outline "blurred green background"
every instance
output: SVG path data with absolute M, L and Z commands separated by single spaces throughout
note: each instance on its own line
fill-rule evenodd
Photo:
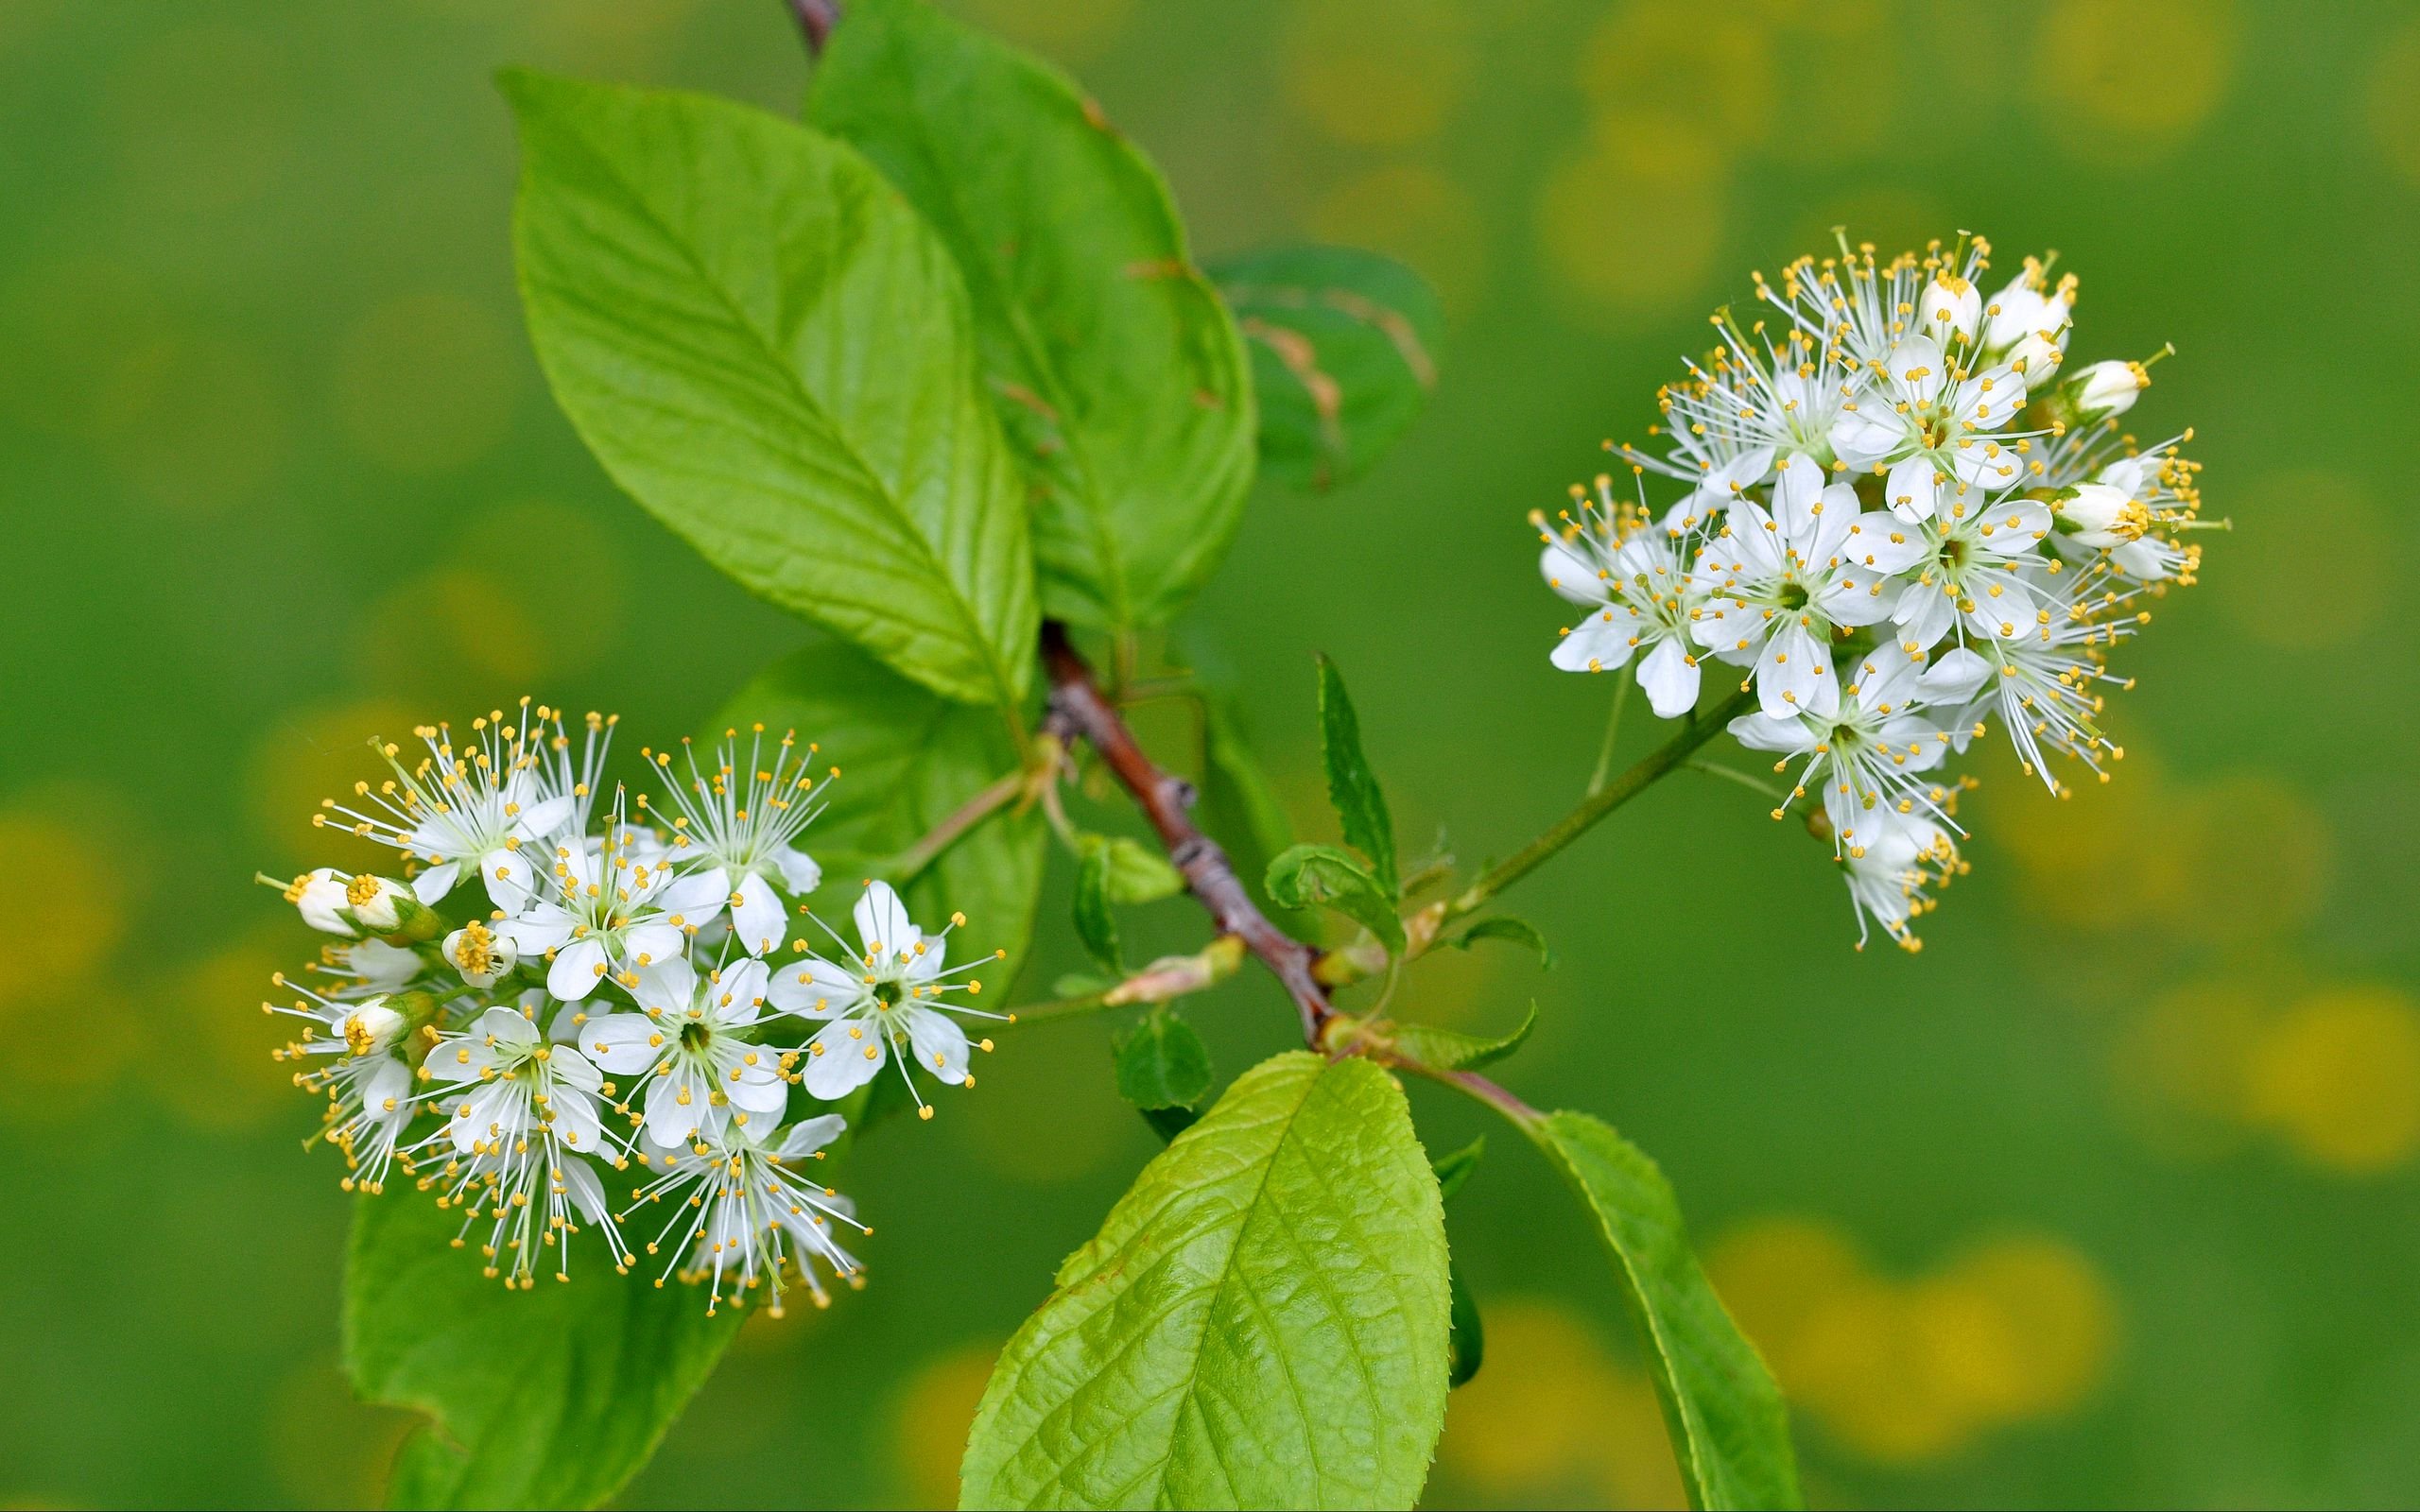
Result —
M 2126 657 L 2118 781 L 2059 804 L 1987 751 L 1969 858 L 1916 955 L 1854 951 L 1847 899 L 1818 847 L 1728 783 L 1678 777 L 1511 897 L 1562 950 L 1549 974 L 1510 953 L 1426 969 L 1402 1001 L 1449 1022 L 1505 1025 L 1533 995 L 1547 1018 L 1506 1079 L 1533 1101 L 1603 1112 L 1666 1162 L 1725 1294 L 1794 1397 L 1810 1496 L 1828 1503 L 2408 1503 L 2420 1498 L 2420 968 L 2414 617 L 2393 610 L 2393 573 L 2420 544 L 2409 499 L 2410 353 L 2420 341 L 2420 24 L 2409 5 L 2066 0 L 2024 7 L 1843 0 L 963 0 L 958 9 L 1066 63 L 1167 168 L 1205 254 L 1311 236 L 1381 247 L 1426 272 L 1453 321 L 1434 408 L 1371 480 L 1330 498 L 1263 491 L 1228 568 L 1183 629 L 1240 681 L 1298 822 L 1323 834 L 1310 722 L 1314 647 L 1347 669 L 1406 834 L 1500 855 L 1562 809 L 1585 782 L 1611 686 L 1547 668 L 1560 609 L 1536 580 L 1525 515 L 1597 468 L 1605 436 L 1636 437 L 1711 308 L 1843 223 L 1889 249 L 1968 228 L 2083 274 L 2078 360 L 2180 348 L 2134 418 L 2148 438 L 2196 425 L 2209 508 L 2238 524 Z M 688 729 L 801 630 L 715 576 L 611 489 L 549 403 L 519 327 L 506 232 L 516 152 L 490 72 L 507 61 L 713 90 L 790 112 L 807 67 L 775 0 L 402 0 L 384 6 L 0 3 L 0 1504 L 314 1503 L 372 1497 L 404 1417 L 353 1404 L 335 1358 L 345 1203 L 253 1005 L 314 943 L 251 873 L 314 864 L 309 810 L 360 772 L 360 738 L 530 693 L 657 732 Z M 820 1315 L 757 1322 L 626 1500 L 634 1505 L 944 1501 L 987 1361 L 1154 1145 L 1108 1079 L 1104 1022 L 1019 1033 L 930 1126 L 886 1130 L 849 1182 L 878 1224 L 872 1288 Z M 1488 1368 L 1455 1399 L 1430 1496 L 1437 1504 L 1668 1504 L 1679 1491 L 1605 1264 L 1538 1160 L 1502 1137 L 1451 1222 L 1491 1324 Z M 1248 978 L 1199 1010 L 1229 1074 L 1285 1044 L 1288 1016 Z M 1443 1148 L 1481 1125 L 1416 1089 L 1424 1130 Z M 1178 902 L 1145 927 L 1171 946 L 1199 936 Z M 1076 961 L 1056 945 L 1024 974 L 1027 999 Z

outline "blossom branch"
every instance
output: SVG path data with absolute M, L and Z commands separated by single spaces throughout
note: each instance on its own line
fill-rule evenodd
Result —
M 1754 707 L 1757 695 L 1743 688 L 1710 711 L 1694 716 L 1667 742 L 1639 760 L 1610 782 L 1594 789 L 1566 816 L 1520 850 L 1488 870 L 1452 902 L 1446 911 L 1448 919 L 1467 915 L 1530 872 L 1649 786 L 1682 765 L 1736 716 Z
M 1298 1008 L 1306 1043 L 1316 1046 L 1335 1010 L 1313 970 L 1321 952 L 1281 930 L 1257 909 L 1223 850 L 1193 822 L 1188 812 L 1197 796 L 1193 784 L 1156 766 L 1140 747 L 1060 623 L 1048 620 L 1042 628 L 1042 653 L 1051 687 L 1046 730 L 1063 740 L 1078 736 L 1088 742 L 1150 820 L 1174 866 L 1221 935 L 1233 936 L 1277 978 Z
M 841 9 L 838 0 L 788 0 L 789 9 L 804 36 L 810 58 L 819 57 L 828 43 L 831 32 L 841 19 Z

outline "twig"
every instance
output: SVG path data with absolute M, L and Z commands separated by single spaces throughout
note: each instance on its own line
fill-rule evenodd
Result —
M 1602 791 L 1608 781 L 1626 706 L 1634 684 L 1631 678 L 1616 671 L 1618 679 L 1599 758 L 1586 791 L 1586 796 L 1593 797 Z
M 1157 767 L 1142 750 L 1058 621 L 1044 622 L 1041 649 L 1050 683 L 1049 711 L 1044 729 L 1063 740 L 1076 736 L 1087 741 L 1150 821 L 1173 865 L 1220 933 L 1237 937 L 1278 979 L 1297 1007 L 1306 1043 L 1318 1047 L 1322 1028 L 1336 1012 L 1312 970 L 1320 952 L 1278 928 L 1256 908 L 1222 849 L 1193 823 L 1188 812 L 1197 796 L 1192 784 Z
M 820 57 L 828 43 L 831 32 L 841 19 L 841 8 L 838 0 L 788 0 L 788 7 L 804 35 L 810 58 Z
M 1635 763 L 1607 785 L 1585 798 L 1568 815 L 1510 858 L 1491 868 L 1455 899 L 1447 912 L 1448 919 L 1470 914 L 1563 849 L 1648 786 L 1685 762 L 1697 748 L 1724 728 L 1730 719 L 1754 704 L 1755 694 L 1740 690 L 1709 712 L 1700 713 L 1663 745 Z

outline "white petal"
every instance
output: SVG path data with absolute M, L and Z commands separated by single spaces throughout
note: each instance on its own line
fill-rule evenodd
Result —
M 785 932 L 785 911 L 779 897 L 762 877 L 751 874 L 742 877 L 735 889 L 732 917 L 735 936 L 741 947 L 753 955 L 761 955 L 780 943 Z
M 546 842 L 574 816 L 576 799 L 568 794 L 549 799 L 523 810 L 516 817 L 516 830 L 526 840 Z
M 674 925 L 684 927 L 701 925 L 720 912 L 730 902 L 731 887 L 728 873 L 722 867 L 716 868 L 680 877 L 665 887 L 657 904 Z
M 590 994 L 603 978 L 607 965 L 606 952 L 600 942 L 593 936 L 584 936 L 562 947 L 556 955 L 548 972 L 547 987 L 552 995 L 565 1002 L 580 1001 Z
M 678 1017 L 686 1015 L 696 1002 L 697 973 L 686 958 L 675 955 L 653 963 L 636 971 L 637 983 L 630 988 L 631 995 L 641 1007 L 654 1013 Z
M 970 1046 L 966 1034 L 953 1019 L 930 1008 L 907 1008 L 905 1017 L 910 1040 L 918 1063 L 951 1084 L 962 1083 L 968 1074 Z
M 1812 533 L 1815 507 L 1820 501 L 1825 485 L 1823 467 L 1804 454 L 1793 453 L 1783 459 L 1772 487 L 1772 517 L 1784 535 L 1794 541 Z
M 776 1154 L 785 1159 L 802 1158 L 826 1146 L 846 1128 L 846 1120 L 838 1114 L 827 1114 L 801 1121 L 789 1128 L 776 1149 Z
M 1805 713 L 1827 713 L 1837 707 L 1837 691 L 1827 647 L 1796 618 L 1790 618 L 1773 634 L 1757 664 L 1756 683 L 1760 706 L 1765 713 L 1778 719 Z M 1825 708 L 1825 691 L 1831 692 L 1831 708 Z
M 1932 517 L 1938 506 L 1942 475 L 1935 461 L 1927 455 L 1920 455 L 1903 459 L 1892 467 L 1884 482 L 1884 499 L 1891 513 L 1905 521 L 1918 523 Z
M 1980 655 L 1963 647 L 1957 647 L 1938 658 L 1921 676 L 1921 684 L 1927 700 L 1939 704 L 1956 704 L 1972 696 L 1991 676 L 1991 667 Z
M 1601 608 L 1593 610 L 1558 641 L 1550 655 L 1551 664 L 1564 671 L 1583 672 L 1616 669 L 1627 665 L 1634 652 L 1640 622 L 1638 617 L 1624 608 Z
M 848 1012 L 861 1002 L 868 992 L 860 973 L 855 973 L 812 955 L 800 962 L 783 964 L 772 969 L 767 993 L 770 1005 L 780 1011 L 816 1020 Z
M 869 883 L 854 908 L 854 919 L 866 953 L 894 955 L 910 949 L 921 936 L 898 894 L 889 884 L 878 880 Z
M 560 1086 L 551 1093 L 548 1106 L 551 1116 L 549 1127 L 554 1136 L 568 1149 L 583 1154 L 596 1153 L 603 1144 L 599 1118 L 595 1101 L 584 1091 Z
M 606 1195 L 600 1180 L 584 1161 L 565 1162 L 562 1172 L 566 1195 L 576 1210 L 589 1224 L 600 1224 L 606 1221 Z
M 1605 596 L 1605 587 L 1598 567 L 1581 547 L 1559 539 L 1543 546 L 1540 560 L 1541 573 L 1550 588 L 1559 595 L 1576 604 L 1590 605 L 1600 603 Z
M 771 859 L 780 872 L 786 889 L 797 896 L 811 893 L 820 887 L 822 875 L 821 868 L 807 852 L 793 847 L 784 847 L 774 850 Z
M 1693 710 L 1700 692 L 1701 673 L 1678 640 L 1667 635 L 1641 662 L 1636 675 L 1639 686 L 1646 692 L 1654 713 L 1660 718 L 1676 718 Z
M 620 1013 L 589 1022 L 579 1028 L 579 1046 L 596 1065 L 616 1075 L 634 1075 L 650 1070 L 663 1054 L 673 1031 L 640 1014 Z
M 1741 745 L 1751 749 L 1789 754 L 1800 754 L 1811 749 L 1817 739 L 1801 718 L 1778 718 L 1759 713 L 1737 716 L 1725 727 Z
M 840 1021 L 825 1027 L 811 1044 L 822 1047 L 820 1054 L 810 1048 L 804 1078 L 804 1087 L 811 1095 L 830 1102 L 863 1085 L 881 1070 L 888 1057 L 881 1034 L 864 1021 Z M 853 1026 L 861 1032 L 858 1038 L 852 1039 L 849 1032 Z
M 632 964 L 643 967 L 663 961 L 680 958 L 688 939 L 681 929 L 666 923 L 648 923 L 634 926 L 623 932 L 622 942 L 625 955 Z
M 424 869 L 412 879 L 413 893 L 423 904 L 433 906 L 443 899 L 451 890 L 459 872 L 459 862 L 449 860 Z
M 693 1137 L 705 1119 L 710 1104 L 708 1084 L 690 1067 L 679 1066 L 669 1074 L 650 1078 L 644 1104 L 644 1126 L 650 1142 L 662 1147 L 675 1147 Z
M 499 848 L 484 854 L 477 862 L 481 880 L 493 905 L 509 914 L 517 914 L 527 905 L 536 881 L 534 870 L 527 860 L 514 850 Z

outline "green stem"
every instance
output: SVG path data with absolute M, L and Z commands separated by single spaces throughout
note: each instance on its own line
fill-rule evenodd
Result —
M 1598 761 L 1586 791 L 1587 796 L 1594 797 L 1602 791 L 1608 782 L 1622 719 L 1634 683 L 1630 677 L 1616 671 L 1617 684 Z
M 919 875 L 971 829 L 1022 792 L 1028 781 L 1027 772 L 1011 772 L 992 782 L 945 817 L 909 848 L 893 856 L 886 868 L 894 885 L 903 886 Z
M 1118 1005 L 1106 1002 L 1107 992 L 1047 1001 L 1019 1007 L 1011 1012 L 1011 1021 L 1005 1027 L 1019 1028 L 1091 1016 Z
M 1649 786 L 1676 768 L 1735 716 L 1754 706 L 1754 694 L 1743 690 L 1724 699 L 1709 713 L 1701 713 L 1660 747 L 1640 759 L 1599 790 L 1593 791 L 1567 815 L 1513 855 L 1491 868 L 1455 900 L 1446 912 L 1449 919 L 1467 915 L 1530 872 Z
M 1692 760 L 1685 764 L 1687 769 L 1721 778 L 1749 789 L 1775 802 L 1784 801 L 1788 796 L 1783 790 L 1770 783 L 1726 766 L 1701 760 Z

